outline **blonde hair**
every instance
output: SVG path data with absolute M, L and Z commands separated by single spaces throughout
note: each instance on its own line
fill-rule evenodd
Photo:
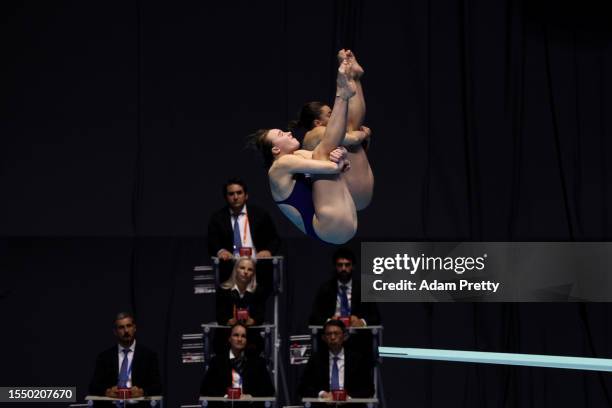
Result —
M 236 275 L 239 267 L 242 262 L 247 261 L 251 262 L 253 269 L 253 275 L 251 281 L 247 284 L 246 291 L 252 292 L 256 289 L 257 285 L 256 278 L 256 261 L 250 257 L 242 256 L 237 258 L 235 262 L 229 279 L 221 284 L 221 288 L 226 289 L 232 289 L 236 283 Z

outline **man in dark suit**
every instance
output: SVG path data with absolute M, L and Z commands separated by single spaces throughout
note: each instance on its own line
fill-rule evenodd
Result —
M 223 260 L 229 260 L 242 247 L 250 247 L 255 253 L 257 257 L 270 257 L 278 252 L 280 245 L 280 240 L 273 222 L 269 215 L 259 207 L 249 204 L 247 207 L 248 191 L 246 184 L 238 178 L 232 178 L 223 185 L 223 192 L 227 205 L 215 213 L 210 218 L 208 228 L 208 250 L 210 256 L 217 256 Z
M 347 317 L 350 321 L 350 326 L 357 327 L 380 324 L 380 316 L 375 303 L 361 302 L 361 293 L 360 280 L 353 276 L 353 269 L 356 262 L 355 255 L 349 248 L 341 247 L 333 254 L 333 263 L 335 271 L 333 278 L 323 284 L 319 289 L 316 295 L 309 321 L 309 325 L 323 325 L 327 320 Z
M 130 388 L 132 398 L 152 395 L 161 395 L 162 389 L 158 364 L 158 359 L 156 353 L 137 343 L 135 338 L 136 326 L 133 315 L 129 313 L 123 312 L 118 314 L 115 320 L 113 330 L 118 342 L 118 344 L 99 354 L 96 363 L 93 377 L 90 384 L 89 392 L 93 395 L 118 398 L 118 388 Z M 96 406 L 115 406 L 110 404 L 96 403 Z M 140 405 L 147 407 L 148 403 Z
M 275 393 L 264 359 L 258 356 L 247 356 L 245 352 L 247 345 L 247 328 L 240 322 L 232 326 L 228 340 L 230 348 L 226 354 L 219 354 L 212 358 L 201 384 L 200 395 L 207 396 L 225 396 L 228 387 L 241 389 L 241 393 L 245 396 L 262 397 L 272 397 Z
M 323 333 L 323 340 L 328 348 L 319 351 L 310 358 L 303 375 L 299 390 L 301 396 L 330 400 L 332 396 L 332 391 L 341 389 L 345 390 L 348 396 L 355 398 L 371 398 L 374 394 L 372 365 L 358 353 L 347 349 L 343 347 L 346 334 L 346 329 L 341 320 L 330 320 L 324 324 Z

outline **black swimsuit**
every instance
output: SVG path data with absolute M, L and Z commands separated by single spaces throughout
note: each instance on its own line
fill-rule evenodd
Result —
M 313 220 L 315 213 L 312 196 L 312 179 L 302 174 L 295 174 L 293 177 L 295 181 L 294 188 L 288 197 L 281 201 L 274 201 L 278 204 L 286 204 L 292 206 L 300 213 L 304 226 L 306 234 L 316 239 L 320 240 L 314 229 Z

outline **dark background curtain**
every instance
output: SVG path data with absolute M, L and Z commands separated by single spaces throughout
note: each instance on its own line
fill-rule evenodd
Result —
M 334 248 L 303 238 L 279 213 L 269 195 L 265 171 L 257 154 L 243 149 L 245 135 L 260 127 L 284 127 L 304 101 L 333 99 L 337 49 L 353 48 L 367 72 L 363 79 L 368 109 L 366 123 L 374 131 L 369 155 L 376 178 L 374 202 L 359 215 L 359 231 L 351 246 L 367 240 L 608 241 L 611 237 L 612 31 L 607 7 L 594 1 L 337 1 L 198 2 L 158 3 L 132 0 L 120 2 L 2 2 L 0 15 L 2 44 L 0 150 L 0 319 L 2 325 L 0 385 L 77 385 L 79 398 L 84 397 L 96 353 L 112 344 L 111 319 L 121 309 L 134 309 L 138 316 L 139 340 L 161 353 L 168 407 L 196 401 L 202 367 L 180 364 L 180 335 L 214 318 L 213 298 L 192 295 L 191 267 L 208 262 L 205 253 L 207 216 L 223 205 L 220 186 L 229 176 L 238 175 L 249 183 L 251 201 L 269 209 L 283 237 L 288 266 L 282 318 L 282 337 L 303 332 L 315 288 L 332 273 L 329 257 Z M 609 304 L 553 304 L 381 304 L 386 345 L 587 356 L 612 358 Z M 612 406 L 610 376 L 602 373 L 385 359 L 382 369 L 388 407 L 505 407 Z M 293 390 L 300 371 L 289 369 L 289 386 Z

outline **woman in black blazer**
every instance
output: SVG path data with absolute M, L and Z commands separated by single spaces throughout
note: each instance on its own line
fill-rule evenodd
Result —
M 270 289 L 258 283 L 256 277 L 256 269 L 255 260 L 249 257 L 240 257 L 236 261 L 229 279 L 221 284 L 216 293 L 216 318 L 218 324 L 231 326 L 237 323 L 241 323 L 247 327 L 262 324 L 265 318 L 265 308 L 267 299 L 270 293 Z M 264 348 L 262 338 L 252 330 L 248 330 L 249 342 L 249 352 L 255 350 L 260 351 Z M 221 330 L 215 337 L 215 351 L 218 353 L 226 349 L 227 339 L 229 332 L 225 330 Z
M 201 384 L 200 395 L 205 396 L 226 396 L 228 387 L 241 388 L 241 394 L 245 396 L 264 397 L 274 396 L 275 392 L 270 376 L 267 370 L 265 360 L 258 356 L 250 356 L 246 354 L 247 342 L 247 327 L 240 323 L 232 326 L 228 340 L 229 350 L 212 358 Z
M 232 325 L 240 321 L 242 323 L 247 326 L 258 325 L 263 323 L 265 316 L 265 304 L 270 292 L 268 288 L 263 287 L 257 283 L 255 261 L 249 257 L 240 257 L 235 263 L 229 279 L 221 284 L 217 291 L 216 302 L 216 313 L 217 323 L 223 325 Z

